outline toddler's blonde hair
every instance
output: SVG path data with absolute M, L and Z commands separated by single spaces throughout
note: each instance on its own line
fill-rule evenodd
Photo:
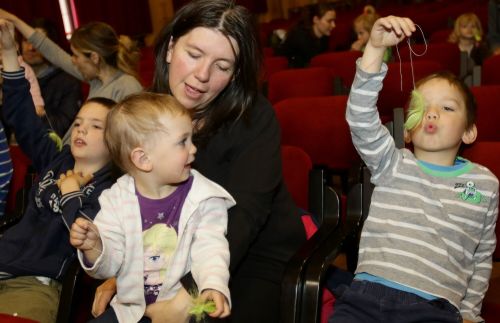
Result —
M 127 97 L 113 108 L 108 115 L 105 132 L 105 140 L 112 158 L 116 165 L 126 172 L 130 172 L 134 167 L 130 157 L 132 150 L 138 147 L 143 147 L 154 142 L 155 139 L 162 133 L 166 133 L 165 127 L 161 122 L 161 118 L 167 114 L 172 117 L 185 116 L 191 117 L 191 112 L 182 105 L 172 95 L 146 92 L 141 92 Z

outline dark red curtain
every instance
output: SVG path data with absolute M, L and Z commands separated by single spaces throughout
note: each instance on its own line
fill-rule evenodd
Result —
M 259 13 L 263 13 L 267 12 L 267 1 L 265 0 L 236 0 L 235 3 L 242 5 L 249 9 L 252 13 L 258 14 Z M 173 4 L 174 10 L 177 10 L 187 3 L 191 1 L 189 0 L 173 0 Z
M 135 38 L 143 36 L 152 32 L 152 28 L 148 2 L 143 0 L 139 1 L 135 0 L 75 0 L 75 5 L 81 25 L 91 21 L 103 21 L 114 27 L 118 34 L 125 34 Z M 47 18 L 56 24 L 60 33 L 60 38 L 64 45 L 64 29 L 60 10 L 58 0 L 0 0 L 0 7 L 15 14 L 22 19 L 29 23 L 35 18 L 43 17 Z
M 149 9 L 148 1 L 142 0 L 75 0 L 75 5 L 81 25 L 93 21 L 102 21 L 107 23 L 114 27 L 118 34 L 124 34 L 134 38 L 141 37 L 152 32 L 152 27 Z

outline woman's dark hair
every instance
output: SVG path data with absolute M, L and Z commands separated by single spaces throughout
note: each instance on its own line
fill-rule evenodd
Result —
M 241 6 L 234 4 L 234 0 L 193 0 L 179 10 L 170 24 L 163 28 L 157 39 L 155 49 L 155 58 L 156 64 L 152 90 L 161 93 L 171 93 L 169 86 L 169 65 L 166 60 L 170 40 L 175 41 L 197 27 L 202 27 L 217 30 L 227 37 L 235 40 L 239 49 L 239 55 L 236 55 L 233 78 L 223 91 L 202 109 L 194 112 L 193 117 L 195 121 L 203 120 L 203 126 L 195 133 L 195 140 L 199 144 L 204 142 L 222 126 L 245 116 L 249 108 L 254 104 L 258 90 L 258 78 L 261 61 L 261 55 L 256 36 L 254 20 L 248 10 Z
M 60 34 L 55 24 L 51 21 L 45 18 L 37 18 L 32 21 L 31 26 L 34 28 L 38 28 L 44 30 L 46 33 L 47 37 L 57 44 L 61 44 Z
M 335 11 L 335 6 L 330 3 L 320 3 L 318 4 L 313 4 L 302 7 L 300 14 L 300 18 L 298 24 L 308 28 L 312 28 L 313 22 L 314 17 L 322 18 L 328 11 Z

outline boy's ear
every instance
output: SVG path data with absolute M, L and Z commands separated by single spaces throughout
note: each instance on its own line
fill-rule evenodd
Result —
M 150 172 L 152 169 L 152 164 L 145 150 L 141 147 L 136 147 L 138 148 L 135 148 L 131 151 L 130 156 L 132 162 L 135 167 L 141 171 L 146 172 Z
M 404 129 L 404 140 L 406 144 L 412 143 L 411 142 L 411 136 L 410 132 L 406 129 Z
M 476 140 L 477 136 L 477 128 L 475 124 L 473 124 L 467 131 L 466 129 L 463 135 L 462 134 L 462 139 L 463 143 L 467 144 L 471 144 Z

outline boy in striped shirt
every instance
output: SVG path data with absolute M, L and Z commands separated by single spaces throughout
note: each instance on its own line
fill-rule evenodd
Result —
M 380 122 L 376 104 L 387 69 L 382 60 L 386 48 L 397 44 L 415 31 L 415 25 L 410 19 L 391 16 L 377 20 L 362 58 L 357 62 L 357 71 L 348 102 L 346 117 L 351 129 L 353 142 L 372 174 L 371 181 L 376 185 L 371 201 L 370 212 L 362 231 L 355 279 L 349 288 L 343 286 L 337 290 L 337 304 L 330 322 L 481 322 L 480 310 L 491 272 L 492 255 L 496 245 L 495 226 L 498 213 L 498 179 L 486 168 L 457 156 L 461 143 L 470 144 L 476 139 L 475 108 L 473 96 L 465 85 L 449 73 L 433 74 L 418 82 L 410 106 L 410 113 L 405 124 L 405 140 L 413 144 L 414 150 L 396 149 L 393 139 Z

